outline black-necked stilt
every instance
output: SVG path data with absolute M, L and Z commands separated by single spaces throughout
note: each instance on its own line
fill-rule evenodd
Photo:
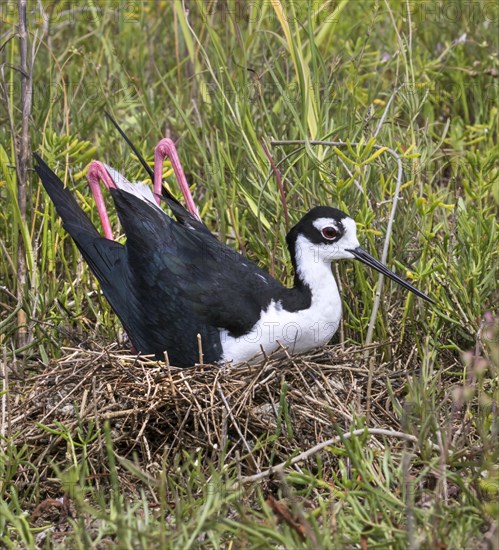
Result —
M 331 266 L 332 261 L 340 259 L 357 259 L 381 272 L 418 296 L 431 302 L 430 298 L 402 279 L 362 249 L 357 239 L 355 221 L 337 208 L 322 206 L 313 208 L 293 227 L 286 238 L 295 273 L 294 287 L 286 288 L 255 264 L 217 240 L 198 217 L 194 203 L 188 202 L 188 212 L 169 193 L 164 199 L 172 209 L 176 220 L 167 215 L 157 203 L 161 182 L 161 157 L 170 151 L 157 147 L 155 158 L 155 196 L 145 184 L 132 184 L 116 171 L 99 163 L 90 168 L 89 180 L 99 204 L 99 178 L 103 180 L 111 192 L 117 212 L 127 238 L 125 246 L 101 236 L 61 181 L 40 157 L 35 154 L 37 172 L 63 221 L 63 225 L 74 240 L 101 285 L 104 294 L 121 321 L 137 351 L 163 358 L 165 350 L 172 364 L 181 367 L 193 365 L 199 361 L 199 334 L 205 362 L 233 361 L 237 363 L 249 360 L 261 352 L 268 354 L 284 345 L 291 354 L 305 352 L 327 343 L 336 332 L 342 315 L 341 299 Z M 99 209 L 107 238 L 111 236 L 109 222 Z M 183 175 L 175 172 L 181 182 Z M 182 188 L 185 197 L 189 191 Z

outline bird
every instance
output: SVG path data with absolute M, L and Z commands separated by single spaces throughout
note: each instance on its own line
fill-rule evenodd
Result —
M 431 298 L 397 275 L 360 246 L 355 221 L 343 211 L 331 206 L 314 206 L 287 233 L 286 240 L 294 272 L 294 285 L 287 288 L 255 263 L 220 241 L 199 218 L 195 205 L 186 210 L 170 193 L 160 197 L 144 185 L 131 183 L 117 171 L 105 165 L 98 167 L 106 172 L 109 190 L 126 237 L 124 244 L 102 236 L 78 204 L 71 192 L 38 154 L 34 152 L 35 168 L 64 225 L 99 282 L 104 295 L 121 322 L 137 352 L 144 355 L 154 355 L 159 360 L 167 358 L 171 365 L 184 368 L 200 363 L 237 365 L 285 348 L 289 354 L 305 353 L 328 343 L 338 329 L 342 315 L 342 302 L 331 264 L 336 260 L 355 259 L 385 275 L 424 300 L 434 303 Z M 170 207 L 173 217 L 158 205 L 158 198 Z

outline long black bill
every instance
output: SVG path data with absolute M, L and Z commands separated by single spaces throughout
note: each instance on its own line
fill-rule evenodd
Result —
M 403 287 L 431 303 L 436 304 L 433 300 L 406 281 L 398 276 L 384 265 L 373 257 L 361 247 L 356 247 L 358 248 L 347 250 L 354 255 L 356 259 L 369 266 L 398 283 Z

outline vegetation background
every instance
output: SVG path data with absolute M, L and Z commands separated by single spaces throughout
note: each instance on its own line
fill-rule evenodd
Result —
M 9 382 L 33 376 L 33 370 L 64 354 L 64 345 L 90 346 L 122 338 L 120 326 L 59 220 L 32 169 L 31 151 L 38 151 L 69 186 L 97 225 L 98 220 L 84 176 L 90 160 L 97 158 L 123 171 L 131 181 L 147 180 L 142 168 L 103 114 L 109 110 L 151 163 L 155 143 L 165 135 L 174 138 L 204 221 L 225 241 L 291 284 L 290 258 L 284 253 L 286 228 L 317 203 L 337 206 L 356 218 L 362 245 L 380 258 L 394 201 L 399 198 L 386 254 L 388 263 L 438 302 L 432 308 L 387 282 L 373 317 L 377 277 L 360 265 L 344 261 L 338 268 L 346 314 L 335 341 L 339 346 L 380 342 L 384 358 L 403 360 L 410 348 L 419 367 L 407 377 L 405 393 L 413 408 L 409 432 L 439 449 L 412 454 L 410 475 L 402 454 L 385 447 L 374 455 L 362 441 L 328 451 L 338 454 L 338 471 L 322 471 L 319 464 L 284 474 L 280 483 L 254 485 L 236 492 L 228 490 L 238 473 L 235 463 L 220 471 L 203 452 L 178 454 L 174 471 L 153 483 L 159 498 L 158 508 L 150 507 L 146 478 L 138 476 L 144 498 L 131 500 L 117 478 L 109 436 L 107 463 L 111 491 L 96 491 L 94 481 L 85 477 L 85 451 L 76 444 L 73 466 L 83 480 L 73 499 L 80 514 L 69 521 L 63 545 L 90 548 L 105 544 L 121 547 L 327 547 L 496 548 L 499 482 L 497 433 L 498 360 L 497 295 L 498 116 L 499 8 L 495 1 L 356 0 L 322 1 L 127 1 L 3 1 L 0 5 L 0 199 L 0 336 L 3 380 L 0 461 L 0 541 L 11 548 L 56 544 L 54 522 L 34 523 L 29 516 L 46 495 L 35 471 L 31 487 L 16 484 L 18 468 L 29 468 L 31 450 L 8 431 Z M 294 521 L 285 521 L 269 503 L 269 492 L 280 497 L 292 500 Z M 287 194 L 284 202 L 265 149 L 278 167 Z M 53 478 L 63 480 L 64 463 L 53 464 Z M 310 139 L 342 142 L 335 147 L 310 144 Z M 308 140 L 307 144 L 274 144 L 280 140 Z M 397 181 L 397 158 L 403 166 L 403 180 Z M 177 194 L 167 162 L 164 173 Z M 174 505 L 164 495 L 176 494 Z

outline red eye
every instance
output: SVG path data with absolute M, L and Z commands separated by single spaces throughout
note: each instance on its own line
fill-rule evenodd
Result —
M 322 234 L 326 239 L 331 240 L 337 237 L 338 233 L 337 229 L 333 227 L 329 226 L 322 229 Z

